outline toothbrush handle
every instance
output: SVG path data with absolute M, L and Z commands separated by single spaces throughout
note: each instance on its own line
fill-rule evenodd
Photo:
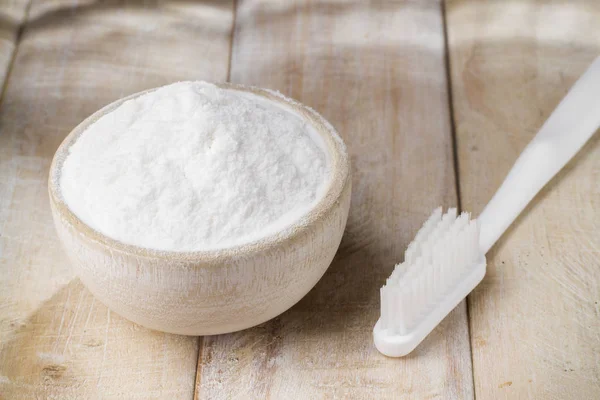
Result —
M 573 157 L 600 126 L 600 57 L 598 57 L 570 90 L 522 153 L 498 190 L 478 218 L 480 225 L 480 245 L 483 252 L 487 252 L 532 199 L 553 176 Z

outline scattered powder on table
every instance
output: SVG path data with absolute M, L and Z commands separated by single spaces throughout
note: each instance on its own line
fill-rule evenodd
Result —
M 223 89 L 204 82 L 179 82 L 127 101 L 89 126 L 71 147 L 63 166 L 60 184 L 62 196 L 69 207 L 81 220 L 99 232 L 125 243 L 158 250 L 187 251 L 219 249 L 252 242 L 286 228 L 306 214 L 321 198 L 327 187 L 329 174 L 329 161 L 323 140 L 310 124 L 286 107 L 252 94 Z

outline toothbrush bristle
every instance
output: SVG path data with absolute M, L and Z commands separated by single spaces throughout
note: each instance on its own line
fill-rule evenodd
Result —
M 457 217 L 457 208 L 451 208 L 443 215 L 441 207 L 436 209 L 424 224 L 406 250 L 404 262 L 397 265 L 385 284 L 381 289 L 381 316 L 380 320 L 383 329 L 387 329 L 389 334 L 405 334 L 415 327 L 420 321 L 447 292 L 452 289 L 469 270 L 475 265 L 481 253 L 479 246 L 479 228 L 476 220 L 470 218 L 470 214 L 462 213 Z

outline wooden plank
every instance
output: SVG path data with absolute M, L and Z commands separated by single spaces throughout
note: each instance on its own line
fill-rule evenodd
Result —
M 317 109 L 336 126 L 348 145 L 353 164 L 353 196 L 347 230 L 339 252 L 329 270 L 315 288 L 295 307 L 270 322 L 243 332 L 205 338 L 199 362 L 197 398 L 315 399 L 320 398 L 472 398 L 472 377 L 465 305 L 461 304 L 410 357 L 391 360 L 379 354 L 372 344 L 371 330 L 379 315 L 379 289 L 397 262 L 401 261 L 405 247 L 431 211 L 440 204 L 448 206 L 456 203 L 446 76 L 444 64 L 444 36 L 440 4 L 435 1 L 406 1 L 369 5 L 362 2 L 301 1 L 279 2 L 265 0 L 240 2 L 237 9 L 231 75 L 232 81 L 277 89 Z
M 4 85 L 17 45 L 19 29 L 25 17 L 30 0 L 4 0 L 0 9 L 0 93 L 2 92 Z
M 148 331 L 121 318 L 96 301 L 73 276 L 54 231 L 47 196 L 47 173 L 53 153 L 66 134 L 80 121 L 98 108 L 124 95 L 177 80 L 192 79 L 225 80 L 227 76 L 233 11 L 231 2 L 132 2 L 122 6 L 112 2 L 94 3 L 87 1 L 58 0 L 37 2 L 32 6 L 0 111 L 0 233 L 0 398 L 21 399 L 42 398 L 77 399 L 92 398 L 193 398 L 198 345 L 198 338 L 177 336 Z
M 522 398 L 555 399 L 600 399 L 600 234 L 600 136 L 596 136 L 532 203 L 488 255 L 488 275 L 469 298 L 476 399 L 515 399 Z M 461 197 L 463 209 L 479 213 L 493 194 L 522 150 L 570 87 L 600 51 L 600 3 L 594 0 L 567 2 L 540 1 L 534 2 L 487 2 L 459 0 L 448 2 L 447 9 L 454 106 L 457 131 Z

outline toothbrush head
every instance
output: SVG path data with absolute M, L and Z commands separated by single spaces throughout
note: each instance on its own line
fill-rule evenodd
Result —
M 446 214 L 442 214 L 442 208 L 438 207 L 424 224 L 406 250 L 404 262 L 397 265 L 381 290 L 381 316 L 374 328 L 374 339 L 377 349 L 386 356 L 399 357 L 410 353 L 475 287 L 484 278 L 486 267 L 485 255 L 481 250 L 479 244 L 479 227 L 476 220 L 470 218 L 470 214 L 462 212 L 458 217 L 456 208 L 449 209 Z

